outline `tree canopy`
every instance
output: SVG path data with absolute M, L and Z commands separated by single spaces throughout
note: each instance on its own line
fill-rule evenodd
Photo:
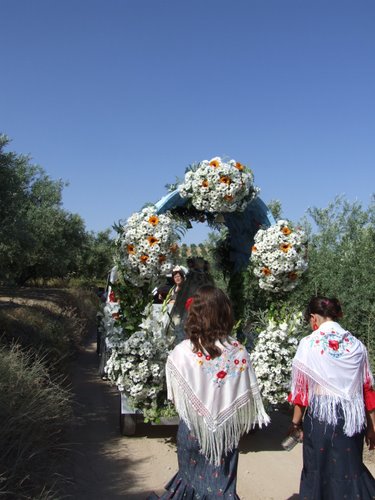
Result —
M 5 135 L 0 135 L 0 282 L 22 285 L 33 279 L 64 278 L 72 274 L 89 278 L 104 277 L 112 263 L 110 230 L 95 235 L 86 231 L 84 221 L 79 215 L 70 213 L 62 208 L 62 192 L 66 184 L 61 180 L 52 180 L 41 166 L 32 164 L 29 156 L 6 151 L 10 141 Z

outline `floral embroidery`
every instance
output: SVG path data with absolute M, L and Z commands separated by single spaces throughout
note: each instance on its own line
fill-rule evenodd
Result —
M 220 387 L 229 379 L 237 376 L 248 369 L 248 361 L 246 357 L 244 357 L 246 351 L 242 345 L 237 342 L 233 342 L 230 347 L 225 348 L 219 357 L 212 359 L 212 357 L 199 351 L 195 354 L 197 363 L 206 373 L 210 374 L 213 382 Z
M 339 348 L 339 342 L 336 340 L 329 340 L 328 342 L 329 348 L 334 349 L 332 350 L 337 351 Z
M 316 338 L 316 335 L 313 335 L 310 340 L 310 347 L 319 347 L 321 355 L 328 354 L 332 357 L 337 358 L 341 357 L 345 352 L 350 352 L 354 342 L 352 335 L 348 331 L 344 335 L 340 335 L 333 329 L 327 332 L 321 331 L 318 334 L 320 338 Z

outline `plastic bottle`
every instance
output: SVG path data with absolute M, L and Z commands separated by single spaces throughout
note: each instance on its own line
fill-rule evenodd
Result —
M 302 442 L 301 433 L 301 429 L 297 428 L 295 428 L 292 433 L 287 436 L 281 443 L 282 447 L 287 451 L 291 451 L 297 444 Z

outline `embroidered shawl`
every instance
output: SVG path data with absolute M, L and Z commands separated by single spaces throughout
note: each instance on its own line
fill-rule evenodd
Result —
M 301 340 L 292 364 L 292 382 L 291 395 L 293 400 L 298 395 L 302 396 L 302 401 L 309 404 L 313 416 L 326 423 L 336 425 L 340 414 L 344 415 L 344 434 L 351 436 L 361 431 L 365 426 L 366 421 L 363 394 L 363 387 L 365 382 L 374 383 L 368 360 L 367 350 L 363 344 L 349 332 L 345 330 L 337 323 L 333 321 L 327 321 L 311 334 Z
M 166 374 L 168 393 L 168 398 L 173 401 L 181 419 L 183 419 L 190 431 L 199 440 L 201 451 L 212 464 L 220 465 L 222 457 L 237 446 L 241 435 L 247 432 L 257 424 L 260 426 L 268 424 L 270 420 L 264 409 L 260 394 L 256 377 L 251 364 L 248 352 L 242 345 L 233 339 L 229 342 L 216 343 L 222 350 L 221 356 L 213 359 L 205 352 L 193 353 L 193 345 L 190 340 L 185 340 L 176 346 L 168 357 L 166 368 Z

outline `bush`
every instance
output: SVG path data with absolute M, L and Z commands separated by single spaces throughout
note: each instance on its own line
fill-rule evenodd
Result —
M 63 388 L 62 381 L 51 377 L 43 359 L 28 351 L 23 351 L 18 345 L 8 349 L 4 347 L 0 348 L 0 420 L 2 424 L 0 428 L 0 496 L 5 495 L 9 498 L 34 498 L 49 489 L 58 480 L 52 472 L 64 448 L 64 442 L 62 430 L 71 417 L 71 403 L 69 391 Z
M 21 499 L 25 498 L 44 499 L 59 498 L 57 494 L 59 484 L 64 479 L 58 473 L 66 446 L 64 435 L 71 416 L 71 395 L 64 378 L 61 374 L 67 371 L 67 362 L 80 346 L 88 332 L 96 328 L 97 296 L 91 291 L 78 289 L 36 288 L 0 289 L 0 423 L 0 497 Z
M 81 344 L 88 331 L 92 331 L 96 326 L 96 316 L 98 300 L 93 292 L 80 289 L 59 289 L 49 288 L 39 289 L 27 288 L 29 289 L 2 290 L 1 294 L 8 298 L 0 310 L 0 332 L 2 343 L 9 345 L 15 342 L 25 347 L 41 353 L 49 365 L 59 371 L 64 368 L 65 363 Z

